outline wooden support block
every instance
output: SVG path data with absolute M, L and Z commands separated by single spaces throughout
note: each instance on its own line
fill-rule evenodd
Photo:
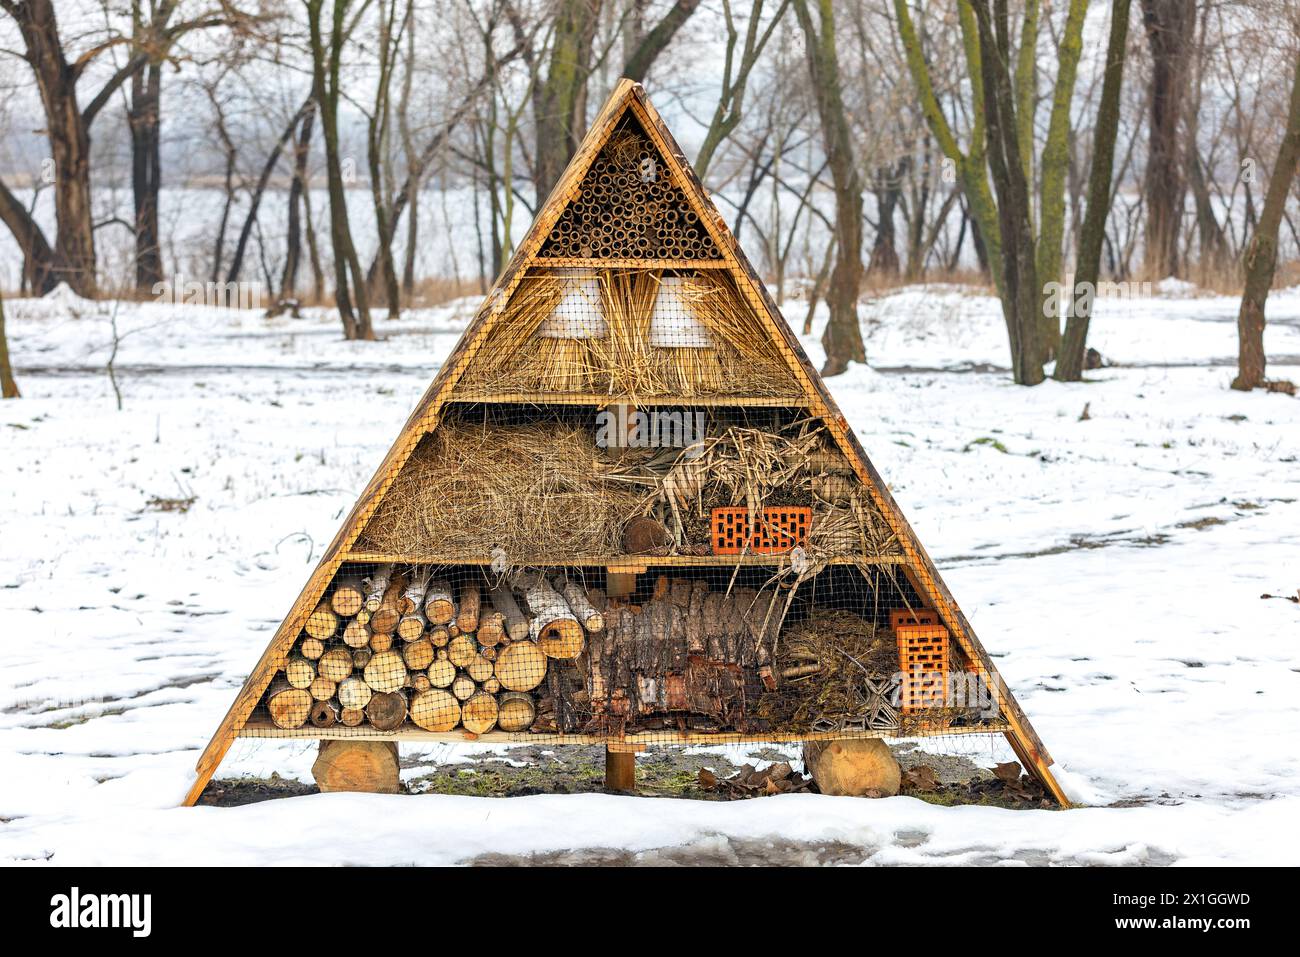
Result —
M 313 776 L 321 791 L 326 793 L 344 791 L 379 793 L 399 793 L 403 791 L 399 775 L 398 746 L 394 742 L 335 739 L 320 741 L 318 756 L 312 768 Z
M 605 790 L 615 791 L 632 792 L 636 790 L 635 777 L 635 751 L 614 750 L 607 746 L 606 751 L 605 778 Z

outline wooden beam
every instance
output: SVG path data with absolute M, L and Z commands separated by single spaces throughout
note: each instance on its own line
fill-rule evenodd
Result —
M 614 750 L 607 747 L 605 755 L 605 788 L 612 791 L 631 792 L 636 791 L 635 774 L 635 752 L 628 751 Z

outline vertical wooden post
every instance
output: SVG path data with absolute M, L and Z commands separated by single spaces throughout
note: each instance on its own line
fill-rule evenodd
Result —
M 605 759 L 605 789 L 613 791 L 631 792 L 636 790 L 635 777 L 635 751 L 612 750 L 607 746 Z

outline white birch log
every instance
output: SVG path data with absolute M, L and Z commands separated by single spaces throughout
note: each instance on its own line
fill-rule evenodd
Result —
M 588 633 L 598 633 L 604 629 L 604 616 L 592 603 L 585 590 L 579 583 L 570 580 L 563 583 L 562 592 L 569 606 L 578 620 Z
M 339 683 L 337 693 L 341 706 L 345 709 L 363 710 L 373 695 L 373 691 L 363 678 L 358 676 L 352 676 Z
M 494 610 L 502 615 L 506 636 L 512 641 L 518 641 L 527 638 L 529 633 L 529 625 L 528 620 L 519 607 L 508 584 L 502 583 L 491 590 L 491 599 Z
M 389 584 L 393 570 L 393 564 L 386 564 L 378 567 L 364 582 L 366 593 L 364 608 L 371 614 L 379 608 Z
M 426 594 L 431 576 L 431 572 L 418 570 L 412 573 L 411 580 L 399 601 L 399 609 L 405 616 L 423 608 Z
M 585 644 L 583 629 L 564 597 L 550 585 L 543 576 L 520 574 L 513 583 L 523 592 L 526 603 L 532 616 L 530 624 L 530 636 L 547 656 L 562 659 L 572 659 L 581 654 Z
M 427 588 L 424 606 L 425 615 L 430 623 L 436 625 L 448 625 L 456 616 L 456 608 L 449 583 L 442 579 L 429 581 Z

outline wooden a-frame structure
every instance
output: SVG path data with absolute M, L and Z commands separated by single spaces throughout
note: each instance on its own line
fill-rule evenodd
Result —
M 823 422 L 896 535 L 904 555 L 899 565 L 918 595 L 935 611 L 997 702 L 1009 744 L 1022 763 L 1064 807 L 1069 802 L 1051 771 L 1053 760 L 991 660 L 817 372 L 639 83 L 624 79 L 618 84 L 476 315 L 404 425 L 403 430 L 351 510 L 197 762 L 196 778 L 183 803 L 194 805 L 284 661 L 306 621 L 344 562 L 375 561 L 379 557 L 354 550 L 366 525 L 421 437 L 435 429 L 447 402 L 507 401 L 505 397 L 479 395 L 461 385 L 464 374 L 530 265 L 538 265 L 538 254 L 568 203 L 573 201 L 585 174 L 621 119 L 630 113 L 659 151 L 665 174 L 681 190 L 721 256 L 702 265 L 729 270 L 746 303 L 755 311 L 780 351 L 804 396 L 797 403 Z M 610 556 L 606 568 L 612 573 L 634 574 L 646 570 L 636 556 Z M 680 262 L 606 259 L 599 263 L 606 267 L 681 266 Z M 590 266 L 590 261 L 547 258 L 544 266 Z M 607 404 L 619 401 L 616 396 L 586 397 Z M 718 740 L 736 740 L 736 736 L 702 736 Z

